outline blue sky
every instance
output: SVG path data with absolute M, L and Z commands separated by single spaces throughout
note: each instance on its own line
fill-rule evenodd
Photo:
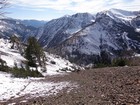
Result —
M 66 15 L 71 15 L 78 12 L 82 13 L 83 12 L 87 12 L 95 14 L 96 13 L 100 11 L 107 10 L 112 8 L 116 8 L 121 9 L 134 11 L 135 10 L 140 10 L 140 0 L 9 0 L 11 4 L 10 3 L 10 7 L 5 10 L 5 11 L 10 13 L 6 15 L 9 17 L 19 19 L 30 19 L 45 20 L 49 20 L 53 19 Z

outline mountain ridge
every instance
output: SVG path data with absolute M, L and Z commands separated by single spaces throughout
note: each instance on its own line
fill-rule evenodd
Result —
M 54 30 L 51 32 L 55 34 L 52 39 L 53 40 L 47 41 L 47 44 L 44 43 L 46 38 L 49 38 L 47 33 L 43 32 L 43 34 L 39 40 L 39 41 L 44 48 L 52 53 L 58 54 L 66 58 L 71 59 L 76 57 L 76 59 L 80 60 L 82 56 L 80 55 L 89 56 L 100 55 L 101 51 L 101 38 L 102 40 L 103 46 L 107 46 L 104 49 L 108 51 L 111 54 L 115 55 L 117 54 L 113 51 L 126 49 L 138 50 L 135 52 L 139 52 L 139 37 L 140 33 L 135 31 L 139 26 L 138 22 L 140 21 L 138 17 L 139 17 L 140 13 L 139 11 L 135 12 L 116 9 L 110 9 L 112 10 L 104 11 L 100 12 L 96 14 L 96 17 L 94 17 L 94 22 L 93 19 L 89 18 L 90 24 L 86 25 L 88 26 L 83 27 L 78 30 L 74 31 L 74 33 L 69 33 L 68 38 L 67 36 L 66 40 L 61 40 L 64 38 L 60 38 L 66 36 L 66 35 L 63 30 L 72 30 L 68 27 L 67 29 L 59 30 L 58 32 Z M 65 22 L 67 18 L 74 17 L 74 15 L 66 17 L 65 16 L 65 20 L 63 19 Z M 55 21 L 58 21 L 57 25 L 61 18 L 58 19 L 55 19 Z M 71 25 L 71 23 L 66 23 L 66 25 Z M 48 30 L 46 27 L 44 27 L 44 30 Z M 46 24 L 48 28 L 50 24 Z M 56 23 L 53 27 L 57 26 Z M 51 23 L 53 21 L 51 21 L 47 23 Z M 55 43 L 57 42 L 62 42 L 60 43 Z M 49 29 L 50 32 L 52 30 L 50 29 Z M 77 15 L 75 14 L 75 16 L 79 16 Z M 61 28 L 61 26 L 58 27 Z M 79 26 L 74 26 L 77 27 Z
M 115 52 L 117 51 L 130 49 L 139 54 L 140 50 L 140 42 L 139 44 L 140 38 L 140 11 L 128 11 L 117 9 L 112 9 L 108 10 L 99 12 L 95 15 L 88 13 L 77 13 L 72 15 L 60 17 L 60 18 L 49 21 L 46 24 L 39 28 L 36 28 L 31 26 L 27 26 L 15 20 L 10 20 L 2 24 L 8 27 L 3 31 L 3 27 L 2 25 L 0 26 L 1 30 L 1 37 L 5 37 L 10 36 L 14 34 L 19 35 L 22 37 L 22 41 L 26 42 L 26 41 L 29 36 L 33 36 L 37 38 L 42 47 L 47 51 L 52 53 L 55 54 L 61 55 L 63 57 L 69 59 L 73 59 L 70 61 L 76 61 L 80 62 L 80 65 L 84 60 L 84 62 L 93 63 L 94 59 L 96 60 L 98 56 L 100 56 L 101 51 L 104 50 L 108 52 L 111 56 L 117 56 L 119 55 Z M 90 61 L 87 60 L 90 59 Z

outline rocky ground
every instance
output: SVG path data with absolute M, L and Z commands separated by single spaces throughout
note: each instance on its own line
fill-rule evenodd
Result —
M 15 103 L 18 105 L 140 105 L 140 66 L 135 66 L 137 67 L 119 67 L 101 68 L 88 70 L 84 71 L 69 73 L 68 75 L 64 75 L 50 76 L 46 77 L 45 81 L 50 81 L 58 83 L 58 82 L 62 82 L 67 81 L 73 83 L 77 83 L 78 87 L 76 88 L 71 89 L 68 87 L 59 92 L 57 95 L 53 95 L 46 97 L 40 97 L 32 99 L 26 101 L 22 101 L 25 97 L 21 97 L 17 99 L 11 100 L 10 100 L 6 103 L 1 103 L 2 105 L 6 105 L 9 103 Z

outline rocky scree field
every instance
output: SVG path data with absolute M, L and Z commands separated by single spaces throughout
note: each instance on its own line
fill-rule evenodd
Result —
M 6 102 L 1 103 L 2 105 L 6 105 L 10 103 L 15 103 L 15 105 L 140 105 L 140 69 L 139 65 L 134 67 L 116 67 L 92 69 L 90 70 L 82 71 L 75 73 L 70 73 L 67 75 L 62 75 L 48 76 L 44 79 L 40 81 L 48 81 L 56 83 L 69 81 L 69 83 L 76 83 L 78 87 L 69 88 L 69 86 L 68 86 L 64 88 L 56 94 L 52 94 L 46 97 L 38 97 L 23 101 L 24 100 L 26 96 L 13 99 Z

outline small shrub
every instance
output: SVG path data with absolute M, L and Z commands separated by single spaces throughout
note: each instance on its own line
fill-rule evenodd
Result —
M 139 66 L 140 64 L 140 57 L 132 57 L 128 59 L 129 65 L 130 66 Z
M 0 59 L 0 71 L 7 72 L 11 71 L 10 70 L 10 68 L 9 68 L 4 60 Z
M 55 65 L 57 63 L 54 61 L 50 61 L 50 63 Z
M 26 70 L 23 66 L 22 64 L 20 69 L 19 67 L 18 69 L 17 64 L 18 63 L 15 63 L 15 67 L 13 68 L 11 68 L 7 66 L 5 61 L 1 59 L 0 60 L 0 71 L 7 72 L 11 73 L 12 75 L 12 76 L 20 78 L 34 77 L 43 77 L 43 75 L 37 70 L 30 70 L 28 65 L 26 65 Z
M 59 69 L 59 71 L 66 71 L 64 72 L 69 71 L 70 71 L 68 67 L 64 67 L 66 68 Z
M 106 67 L 111 65 L 107 65 L 103 63 L 98 63 L 97 65 L 96 63 L 94 67 L 97 68 L 101 68 Z
M 58 70 L 61 71 L 65 71 L 66 73 L 66 69 L 64 68 Z
M 119 59 L 115 59 L 112 64 L 114 66 L 124 66 L 129 64 L 127 63 L 129 63 L 127 59 L 123 58 L 117 58 Z
M 35 70 L 31 70 L 29 69 L 27 70 L 23 68 L 19 68 L 15 67 L 11 70 L 12 75 L 15 77 L 21 78 L 34 77 L 43 77 L 43 75 L 37 70 L 33 71 Z
M 9 70 L 11 69 L 7 66 L 1 66 L 0 64 L 0 71 L 7 72 L 11 71 Z

